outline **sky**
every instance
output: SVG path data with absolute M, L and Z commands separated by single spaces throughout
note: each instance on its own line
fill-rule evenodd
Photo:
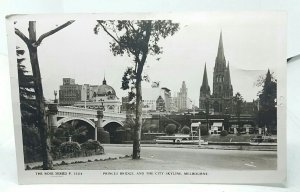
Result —
M 276 76 L 278 63 L 282 60 L 282 53 L 284 39 L 281 20 L 274 15 L 258 14 L 207 14 L 184 17 L 174 17 L 174 21 L 180 24 L 179 32 L 158 42 L 163 48 L 163 53 L 158 57 L 162 58 L 158 62 L 155 57 L 149 56 L 143 72 L 149 75 L 151 81 L 160 81 L 161 86 L 169 88 L 174 96 L 179 91 L 183 81 L 185 81 L 188 89 L 188 96 L 197 106 L 199 97 L 205 62 L 206 64 L 210 89 L 213 90 L 213 69 L 217 52 L 220 33 L 222 30 L 225 59 L 230 63 L 231 80 L 234 93 L 240 92 L 245 100 L 250 101 L 257 98 L 257 93 L 262 89 L 255 84 L 260 75 L 264 75 L 269 68 Z M 64 77 L 74 78 L 77 84 L 101 84 L 105 74 L 107 84 L 112 86 L 116 91 L 118 97 L 127 96 L 127 91 L 120 90 L 122 76 L 126 68 L 133 65 L 132 59 L 125 56 L 113 56 L 109 48 L 109 43 L 113 40 L 102 30 L 98 35 L 94 34 L 93 29 L 96 24 L 95 17 L 78 17 L 74 23 L 51 36 L 47 37 L 38 48 L 38 56 L 40 64 L 45 99 L 54 99 L 53 91 L 58 90 Z M 44 17 L 37 21 L 37 37 L 66 22 L 66 18 L 60 17 Z M 15 26 L 27 35 L 28 19 L 19 19 Z M 16 45 L 26 49 L 25 44 L 16 36 Z M 28 59 L 24 62 L 30 72 L 29 57 L 25 55 Z M 151 83 L 144 83 L 144 87 L 149 87 Z

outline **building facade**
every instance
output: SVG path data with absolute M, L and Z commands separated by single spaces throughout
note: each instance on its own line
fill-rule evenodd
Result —
M 188 89 L 187 89 L 185 81 L 184 82 L 183 80 L 182 85 L 179 92 L 177 94 L 177 98 L 176 103 L 177 101 L 177 107 L 179 111 L 182 111 L 187 110 L 187 105 L 188 97 L 187 95 Z
M 82 96 L 87 100 L 82 100 L 74 103 L 74 106 L 79 107 L 93 109 L 100 109 L 105 111 L 108 112 L 120 113 L 121 111 L 121 103 L 115 92 L 114 88 L 107 84 L 107 83 L 104 77 L 103 84 L 98 86 L 94 85 L 90 85 L 86 84 L 82 86 L 86 88 L 84 89 L 83 90 Z
M 226 59 L 224 53 L 223 41 L 222 36 L 222 31 L 220 35 L 217 56 L 215 62 L 214 70 L 213 75 L 213 87 L 212 94 L 208 82 L 206 67 L 206 63 L 205 65 L 202 84 L 200 88 L 199 107 L 201 111 L 211 111 L 215 114 L 229 114 L 233 112 L 233 88 L 231 82 L 229 62 L 228 61 L 226 65 Z
M 82 95 L 82 86 L 77 84 L 75 84 L 75 79 L 69 78 L 63 78 L 63 85 L 60 86 L 59 93 L 59 104 L 62 105 L 66 106 L 67 105 L 74 105 L 75 103 L 76 102 L 81 101 Z

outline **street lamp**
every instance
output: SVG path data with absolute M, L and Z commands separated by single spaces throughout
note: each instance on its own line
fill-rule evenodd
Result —
M 201 146 L 201 128 L 200 127 L 201 123 L 199 120 L 198 125 L 198 130 L 199 128 L 198 134 L 199 142 L 199 146 Z

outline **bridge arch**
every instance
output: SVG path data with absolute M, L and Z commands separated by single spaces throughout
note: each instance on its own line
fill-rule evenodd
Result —
M 106 120 L 104 119 L 102 126 L 104 127 L 109 124 L 111 123 L 115 123 L 120 125 L 122 128 L 124 125 L 124 123 L 119 121 L 113 120 Z
M 80 117 L 65 117 L 61 119 L 57 122 L 57 127 L 60 127 L 61 125 L 61 124 L 74 120 L 80 120 L 85 122 L 92 126 L 94 129 L 95 127 L 95 123 L 91 120 L 86 118 Z
M 125 131 L 123 127 L 125 125 L 121 122 L 115 121 L 105 121 L 103 124 L 103 126 L 104 130 L 108 132 L 110 136 L 110 143 L 114 144 L 121 143 L 124 141 L 125 133 Z

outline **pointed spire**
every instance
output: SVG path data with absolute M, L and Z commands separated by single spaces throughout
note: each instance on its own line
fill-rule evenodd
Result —
M 104 76 L 103 85 L 107 85 L 106 84 L 105 74 Z
M 223 67 L 221 68 L 225 68 L 226 67 L 226 63 L 224 53 L 223 41 L 222 36 L 222 32 L 221 30 L 219 40 L 218 51 L 216 59 L 216 65 L 215 63 L 216 67 L 218 65 Z
M 208 82 L 207 72 L 206 67 L 206 62 L 205 65 L 203 76 L 203 79 L 201 89 L 201 91 L 205 91 L 209 92 L 210 95 L 210 88 Z
M 230 72 L 229 60 L 227 65 L 228 75 L 228 79 L 229 85 L 231 85 L 231 81 Z
M 207 72 L 206 67 L 206 63 L 205 61 L 205 66 L 203 76 L 202 86 L 207 86 L 208 84 Z
M 225 57 L 224 56 L 223 39 L 222 41 L 222 30 L 220 33 L 219 43 L 218 50 L 218 55 L 217 56 L 221 58 Z

